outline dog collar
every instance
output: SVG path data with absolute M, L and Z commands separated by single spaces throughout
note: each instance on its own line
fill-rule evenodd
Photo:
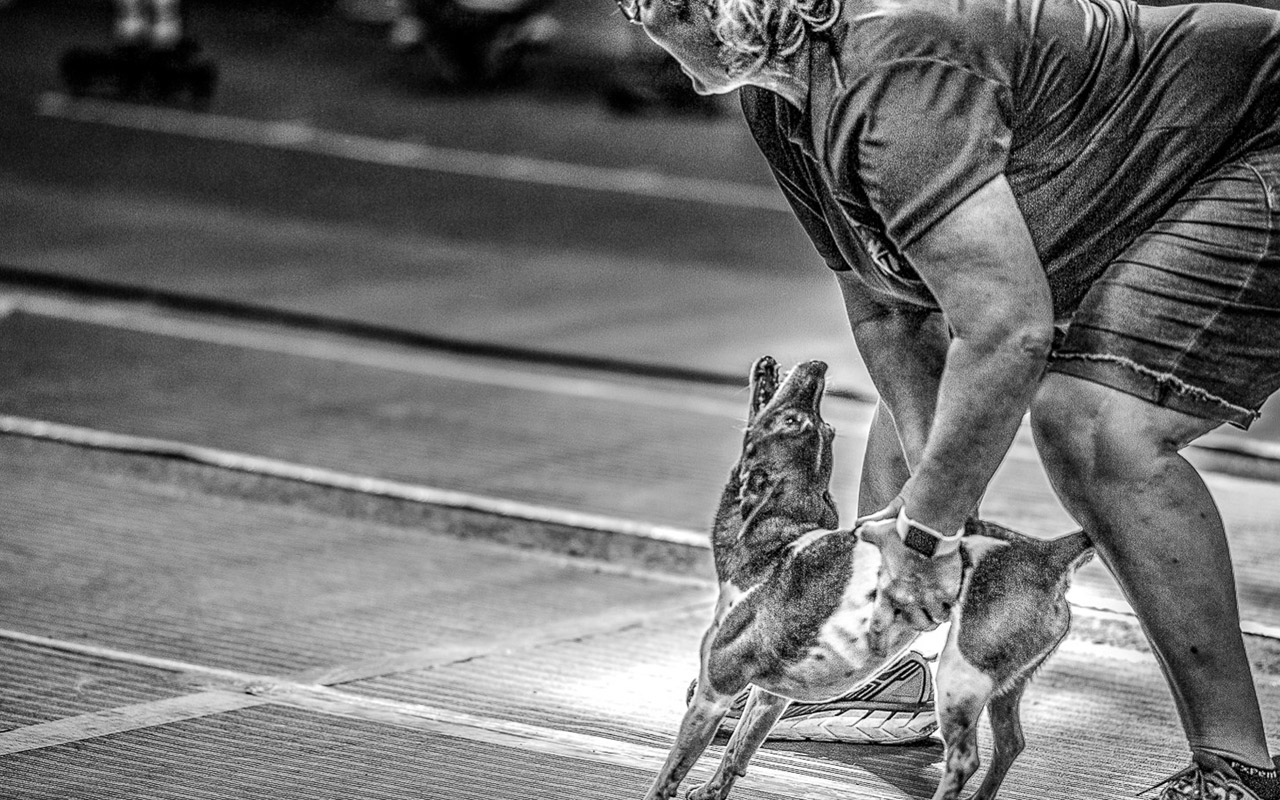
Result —
M 904 545 L 927 558 L 948 554 L 959 549 L 959 542 L 964 532 L 963 528 L 950 535 L 945 535 L 934 529 L 910 519 L 907 515 L 905 507 L 900 510 L 896 522 L 896 531 Z

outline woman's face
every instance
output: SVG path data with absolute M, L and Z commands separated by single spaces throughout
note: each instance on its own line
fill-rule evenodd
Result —
M 720 59 L 721 46 L 714 34 L 702 0 L 684 0 L 683 4 L 675 5 L 669 0 L 636 0 L 641 22 L 650 38 L 675 58 L 692 83 L 694 91 L 701 95 L 728 93 L 746 84 L 744 76 L 730 76 Z

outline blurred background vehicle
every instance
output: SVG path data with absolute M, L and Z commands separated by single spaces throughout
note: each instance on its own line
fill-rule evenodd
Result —
M 217 66 L 202 54 L 200 45 L 187 29 L 179 0 L 114 0 L 115 14 L 110 45 L 73 46 L 63 51 L 59 64 L 59 72 L 68 91 L 75 95 L 97 94 L 123 100 L 183 101 L 197 108 L 206 108 L 211 101 L 217 84 Z

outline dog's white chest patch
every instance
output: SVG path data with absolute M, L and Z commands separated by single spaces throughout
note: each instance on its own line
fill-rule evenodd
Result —
M 803 692 L 807 697 L 795 699 L 825 700 L 845 692 L 854 684 L 862 680 L 882 662 L 870 650 L 868 636 L 873 607 L 867 601 L 865 592 L 859 591 L 852 597 L 847 594 L 841 606 L 821 628 L 817 642 L 802 659 L 786 672 L 798 693 Z
M 828 656 L 852 663 L 861 663 L 867 659 L 867 642 L 872 616 L 872 605 L 864 594 L 859 598 L 846 597 L 846 601 L 841 607 L 821 629 L 818 648 Z
M 878 550 L 873 546 L 860 543 L 855 553 L 855 568 L 836 609 L 820 628 L 817 641 L 804 656 L 786 671 L 787 691 L 781 692 L 798 700 L 813 701 L 826 700 L 841 694 L 870 675 L 885 659 L 870 652 L 869 635 L 874 603 L 869 596 L 875 588 L 876 575 L 879 565 Z

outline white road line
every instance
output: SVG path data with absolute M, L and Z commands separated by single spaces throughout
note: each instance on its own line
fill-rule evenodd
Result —
M 262 329 L 177 318 L 35 296 L 10 296 L 5 311 L 21 310 L 31 314 L 192 341 L 337 362 L 404 373 L 497 386 L 543 394 L 553 394 L 670 409 L 741 421 L 745 416 L 745 400 L 712 397 L 705 394 L 543 372 L 526 371 L 510 367 L 492 367 L 478 362 L 424 353 L 406 353 L 302 335 L 266 331 Z
M 1079 584 L 1073 584 L 1066 594 L 1074 612 L 1090 614 L 1104 618 L 1108 617 L 1124 619 L 1131 622 L 1137 618 L 1130 604 L 1121 599 L 1113 599 Z M 1240 625 L 1241 633 L 1280 642 L 1280 626 L 1246 619 L 1242 619 Z
M 740 182 L 672 175 L 645 170 L 612 168 L 522 156 L 479 152 L 328 131 L 289 121 L 270 122 L 170 108 L 134 105 L 90 98 L 74 98 L 47 91 L 38 100 L 37 111 L 43 116 L 215 141 L 246 144 L 411 169 L 517 182 L 787 213 L 790 209 L 777 189 Z
M 230 691 L 209 691 L 156 701 L 111 709 L 13 729 L 0 733 L 0 756 L 83 741 L 90 739 L 116 734 L 262 705 L 267 701 L 252 695 Z
M 36 647 L 71 653 L 101 660 L 123 663 L 169 672 L 199 676 L 206 679 L 234 683 L 242 683 L 248 675 L 240 671 L 200 665 L 174 659 L 141 654 L 84 641 L 68 641 L 14 630 L 0 629 L 0 640 L 16 642 Z
M 426 504 L 481 512 L 528 521 L 634 537 L 706 550 L 711 549 L 706 534 L 696 531 L 538 505 L 529 503 L 370 477 L 157 438 L 136 436 L 8 415 L 0 415 L 0 433 L 110 450 L 184 458 L 193 462 L 236 471 Z
M 1241 620 L 1241 629 L 1243 633 L 1264 638 L 1280 641 L 1280 626 L 1274 625 L 1248 620 Z

